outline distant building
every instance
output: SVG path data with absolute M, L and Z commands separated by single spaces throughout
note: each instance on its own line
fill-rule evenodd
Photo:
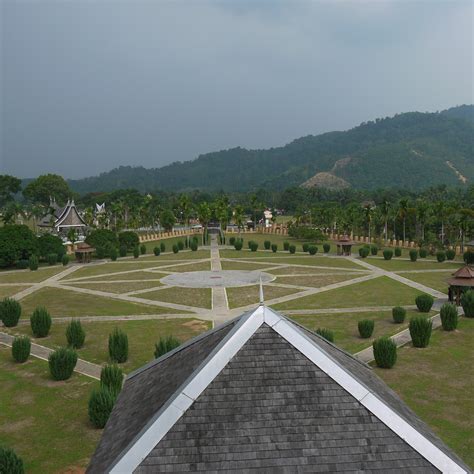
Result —
M 57 204 L 54 198 L 50 200 L 50 212 L 38 223 L 38 227 L 54 229 L 57 233 L 67 233 L 68 230 L 72 228 L 81 231 L 86 229 L 87 225 L 80 215 L 75 205 L 74 200 L 68 200 L 67 205 L 61 208 Z
M 265 227 L 271 227 L 273 223 L 272 218 L 273 220 L 273 214 L 271 210 L 267 209 L 265 210 L 264 211 L 264 223 Z
M 258 308 L 191 340 L 128 376 L 87 470 L 88 474 L 119 473 L 200 472 L 270 473 L 321 472 L 465 473 L 470 470 L 401 400 L 369 367 L 324 339 L 262 304 Z

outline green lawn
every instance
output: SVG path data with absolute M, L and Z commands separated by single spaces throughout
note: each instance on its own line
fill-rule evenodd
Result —
M 34 309 L 38 306 L 45 306 L 53 317 L 60 317 L 105 316 L 111 316 L 141 314 L 182 313 L 182 311 L 172 310 L 165 308 L 135 303 L 93 295 L 57 288 L 43 288 L 24 298 L 21 302 L 23 309 L 22 314 L 22 318 L 29 318 Z
M 147 249 L 147 253 L 153 253 L 153 248 L 159 246 L 162 241 L 166 246 L 165 252 L 171 252 L 173 244 L 177 244 L 180 241 L 185 242 L 187 236 L 180 236 L 176 237 L 169 238 L 143 242 Z M 202 238 L 202 234 L 197 234 L 199 247 L 201 249 Z
M 415 298 L 423 292 L 421 292 L 384 276 L 348 286 L 308 296 L 276 305 L 273 307 L 278 310 L 333 308 L 356 307 L 373 306 L 384 306 L 409 305 L 414 304 Z
M 20 285 L 18 286 L 0 286 L 0 298 L 3 298 L 11 296 L 23 290 L 28 288 L 30 286 Z
M 146 268 L 152 268 L 160 265 L 160 262 L 148 261 L 140 261 L 140 259 L 126 262 L 124 261 L 111 262 L 103 264 L 95 264 L 88 266 L 87 265 L 79 269 L 67 276 L 64 280 L 75 279 L 81 277 L 93 277 L 93 276 L 110 274 L 116 272 L 128 271 Z
M 447 280 L 452 277 L 453 269 L 445 272 L 419 273 L 400 273 L 400 275 L 406 278 L 442 292 L 447 294 L 448 288 Z
M 193 288 L 172 287 L 139 294 L 138 297 L 152 300 L 173 303 L 190 306 L 211 309 L 212 305 L 212 290 L 209 288 Z M 168 310 L 168 312 L 174 312 L 174 310 Z
M 132 281 L 139 281 L 146 280 L 161 279 L 168 274 L 163 273 L 144 271 L 134 271 L 129 273 L 105 275 L 97 275 L 97 276 L 78 281 L 77 283 L 81 282 L 108 281 L 119 281 L 123 280 Z M 67 280 L 68 284 L 73 281 L 76 283 L 75 280 Z
M 259 285 L 251 285 L 253 286 L 235 287 L 226 289 L 229 306 L 229 308 L 236 308 L 253 304 L 257 305 L 259 302 Z M 264 294 L 265 302 L 275 298 L 292 294 L 297 293 L 302 290 L 264 285 Z
M 170 261 L 179 260 L 189 260 L 210 258 L 210 250 L 204 250 L 192 251 L 185 249 L 186 250 L 180 251 L 176 254 L 169 252 L 164 253 L 157 257 L 152 254 L 147 254 L 140 257 L 139 260 L 145 261 L 151 261 L 172 260 Z
M 391 311 L 369 312 L 339 313 L 335 313 L 304 315 L 290 315 L 289 317 L 304 326 L 313 331 L 319 328 L 327 328 L 333 331 L 335 338 L 334 343 L 340 347 L 351 353 L 356 353 L 371 345 L 374 339 L 383 336 L 391 336 L 407 328 L 409 320 L 412 316 L 421 314 L 416 310 L 407 310 L 406 322 L 402 324 L 394 324 Z M 365 319 L 375 320 L 374 334 L 372 338 L 366 339 L 361 338 L 358 331 L 358 322 Z M 430 315 L 436 314 L 432 311 Z
M 87 377 L 74 373 L 70 380 L 63 382 L 54 382 L 50 377 L 47 362 L 33 358 L 23 364 L 14 363 L 11 358 L 11 350 L 0 345 L 0 444 L 13 448 L 24 460 L 27 473 L 36 474 L 59 472 L 81 472 L 87 465 L 101 434 L 101 430 L 94 429 L 89 422 L 87 412 L 87 404 L 90 391 L 98 383 Z
M 26 270 L 20 270 L 10 273 L 0 273 L 0 283 L 35 283 L 40 282 L 57 274 L 65 270 L 64 266 L 60 265 L 60 266 L 45 267 L 45 268 L 34 271 Z
M 379 257 L 369 257 L 364 260 L 370 264 L 386 270 L 393 271 L 437 269 L 444 269 L 454 271 L 461 266 L 459 263 L 453 262 L 448 262 L 440 263 L 434 260 L 423 259 L 419 259 L 415 262 L 411 262 L 410 260 L 404 260 L 394 259 L 387 261 Z
M 398 350 L 397 364 L 391 370 L 374 369 L 381 378 L 400 395 L 403 400 L 468 464 L 474 469 L 474 451 L 472 442 L 474 438 L 474 407 L 473 384 L 474 350 L 474 319 L 461 318 L 457 331 L 447 332 L 440 330 L 434 331 L 429 346 L 423 349 L 418 349 L 408 345 Z
M 343 273 L 347 275 L 351 275 L 353 277 L 361 276 L 365 274 L 370 272 L 370 270 L 365 270 L 357 272 L 352 269 L 335 268 L 331 270 L 321 268 L 306 266 L 287 266 L 276 269 L 272 269 L 269 273 L 276 275 L 295 275 L 318 274 L 329 274 L 337 272 L 338 273 Z
M 152 281 L 148 280 L 141 282 L 115 282 L 105 283 L 101 282 L 89 283 L 80 283 L 70 284 L 69 286 L 103 291 L 112 293 L 117 294 L 121 294 L 144 289 L 158 287 L 163 285 L 158 281 Z
M 311 287 L 321 287 L 326 286 L 331 284 L 348 280 L 358 277 L 359 275 L 355 274 L 347 275 L 335 275 L 327 274 L 329 275 L 307 276 L 301 276 L 279 277 L 273 282 L 275 283 L 288 284 L 293 285 Z
M 256 263 L 251 263 L 237 260 L 233 261 L 221 261 L 221 265 L 223 270 L 246 270 L 250 271 L 257 270 L 265 270 L 266 268 L 270 268 L 274 265 L 264 263 L 260 264 Z
M 185 319 L 111 321 L 81 322 L 86 333 L 86 339 L 84 347 L 78 350 L 79 358 L 98 364 L 103 364 L 109 362 L 108 349 L 108 335 L 117 327 L 124 331 L 128 336 L 129 344 L 129 360 L 120 366 L 127 372 L 142 366 L 154 358 L 155 344 L 161 336 L 173 335 L 183 342 L 211 328 L 211 322 L 187 318 Z M 65 334 L 67 323 L 53 323 L 49 337 L 34 340 L 40 344 L 52 348 L 67 345 Z M 30 326 L 19 326 L 8 331 L 13 334 L 26 334 L 32 337 Z
M 207 262 L 200 262 L 185 264 L 177 266 L 169 267 L 170 268 L 163 267 L 163 271 L 176 272 L 184 272 L 203 271 L 207 271 L 211 269 L 211 265 L 210 261 L 205 261 Z

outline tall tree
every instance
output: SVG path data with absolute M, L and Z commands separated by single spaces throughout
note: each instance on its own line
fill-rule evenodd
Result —
M 7 203 L 13 200 L 14 194 L 18 193 L 21 189 L 21 180 L 15 177 L 8 175 L 0 175 L 0 207 L 2 207 Z
M 409 207 L 409 203 L 408 199 L 404 198 L 399 201 L 398 206 L 398 214 L 401 219 L 402 219 L 403 225 L 403 242 L 407 241 L 406 240 L 406 220 L 408 213 Z
M 47 175 L 42 175 L 28 184 L 23 191 L 23 194 L 25 198 L 35 203 L 39 203 L 48 206 L 51 198 L 55 198 L 58 203 L 62 204 L 66 202 L 66 200 L 72 196 L 72 192 L 64 178 L 55 174 L 45 174 Z

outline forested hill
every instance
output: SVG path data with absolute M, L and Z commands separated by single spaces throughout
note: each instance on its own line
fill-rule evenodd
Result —
M 160 168 L 148 169 L 141 167 L 121 167 L 95 177 L 69 181 L 72 188 L 79 193 L 98 191 L 109 191 L 120 188 L 135 188 L 141 191 L 151 191 L 159 189 L 176 191 L 198 189 L 237 191 L 249 191 L 266 185 L 281 188 L 295 185 L 349 187 L 364 189 L 371 189 L 383 187 L 398 187 L 418 189 L 439 184 L 456 185 L 471 184 L 474 179 L 474 105 L 456 107 L 439 113 L 425 113 L 411 112 L 364 123 L 348 131 L 333 132 L 299 138 L 284 146 L 265 150 L 248 150 L 241 147 L 205 154 L 191 161 L 174 163 Z

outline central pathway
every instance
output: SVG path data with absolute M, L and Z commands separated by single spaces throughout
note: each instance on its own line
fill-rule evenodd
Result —
M 212 287 L 212 309 L 215 319 L 220 319 L 224 318 L 228 315 L 229 311 L 227 295 L 225 287 Z M 214 233 L 211 237 L 211 271 L 221 271 L 222 269 L 219 252 L 217 237 Z

